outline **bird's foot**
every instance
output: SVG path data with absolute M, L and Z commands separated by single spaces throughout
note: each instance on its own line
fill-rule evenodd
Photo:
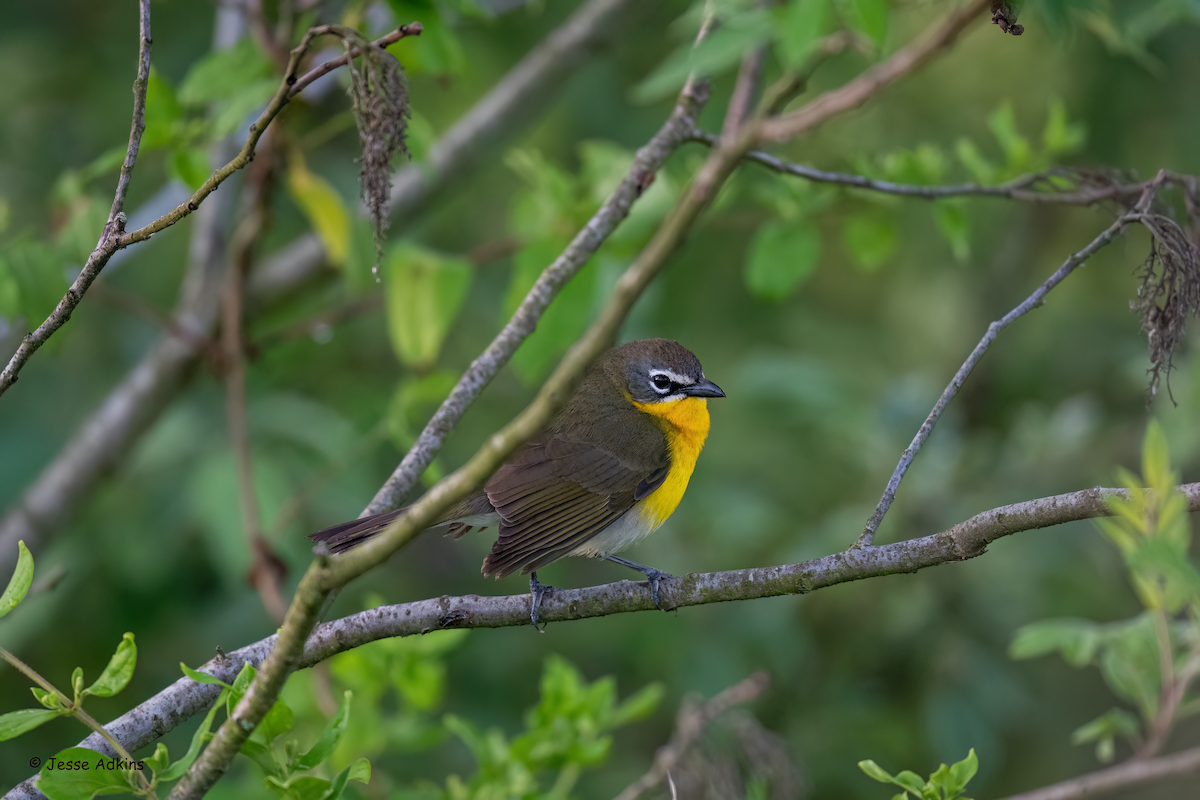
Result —
M 659 601 L 659 584 L 661 579 L 675 577 L 668 573 L 615 556 L 609 555 L 608 560 L 636 570 L 646 576 L 648 582 L 652 601 L 658 609 L 664 610 Z
M 539 632 L 544 632 L 545 628 L 545 622 L 539 628 L 539 613 L 544 596 L 550 592 L 555 591 L 555 587 L 542 584 L 537 579 L 536 572 L 532 572 L 530 579 L 530 591 L 532 600 L 531 607 L 530 618 L 533 625 Z

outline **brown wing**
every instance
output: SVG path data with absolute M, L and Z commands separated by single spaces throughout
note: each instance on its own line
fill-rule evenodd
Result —
M 396 519 L 408 510 L 407 506 L 396 510 L 345 522 L 324 529 L 308 536 L 311 540 L 326 543 L 332 553 L 342 552 L 382 532 Z M 440 524 L 467 517 L 472 517 L 490 514 L 493 510 L 485 495 L 481 493 L 467 498 L 452 507 L 442 515 Z M 451 522 L 448 532 L 457 538 L 474 527 L 457 522 Z
M 486 485 L 485 492 L 500 516 L 500 534 L 482 568 L 483 574 L 502 577 L 519 570 L 527 573 L 560 558 L 611 524 L 664 481 L 668 468 L 666 445 L 622 458 L 596 445 L 559 437 L 552 437 L 532 444 L 503 466 Z

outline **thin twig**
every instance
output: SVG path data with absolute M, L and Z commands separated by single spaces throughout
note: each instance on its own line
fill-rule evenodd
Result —
M 780 142 L 792 139 L 812 130 L 829 118 L 859 107 L 880 90 L 917 69 L 955 41 L 966 27 L 981 16 L 989 6 L 991 0 L 971 0 L 948 16 L 944 21 L 934 26 L 918 41 L 906 47 L 838 89 L 829 91 L 797 110 L 766 121 L 761 132 L 762 141 Z
M 265 231 L 271 202 L 273 178 L 272 159 L 274 137 L 269 134 L 263 145 L 263 157 L 251 172 L 242 196 L 241 221 L 235 230 L 232 241 L 231 267 L 226 277 L 222 300 L 223 376 L 225 381 L 227 414 L 238 480 L 243 530 L 252 559 L 248 579 L 258 593 L 266 611 L 276 623 L 282 622 L 286 607 L 279 588 L 283 570 L 281 561 L 273 552 L 263 536 L 252 462 L 246 411 L 246 359 L 243 329 L 243 298 L 245 283 L 257 247 Z
M 123 210 L 145 125 L 145 109 L 151 53 L 150 0 L 139 0 L 139 52 L 137 76 L 133 85 L 134 103 L 130 134 L 125 158 L 122 164 L 111 209 L 97 245 L 67 292 L 47 319 L 24 337 L 16 352 L 0 373 L 0 396 L 17 380 L 19 371 L 37 349 L 59 328 L 66 323 L 87 290 L 115 251 L 119 248 L 126 220 Z
M 99 736 L 126 762 L 133 763 L 133 758 L 117 738 L 83 709 L 35 670 L 5 648 L 0 647 L 0 659 L 8 663 L 47 692 L 56 696 L 61 707 L 68 710 L 70 715 L 74 716 Z M 149 780 L 139 771 L 135 771 L 144 790 L 150 790 Z M 149 796 L 157 799 L 154 793 L 150 792 Z
M 289 99 L 298 94 L 317 79 L 348 63 L 362 54 L 358 47 L 352 47 L 349 51 L 336 58 L 331 59 L 312 69 L 296 79 L 288 92 Z M 402 26 L 388 34 L 372 42 L 371 46 L 385 49 L 392 44 L 406 37 L 420 35 L 423 31 L 423 26 L 418 21 Z M 324 25 L 313 29 L 314 35 L 336 35 L 333 26 Z
M 1167 778 L 1200 772 L 1200 746 L 1177 753 L 1148 760 L 1131 759 L 1121 764 L 1049 786 L 1011 796 L 1004 800 L 1074 800 L 1078 798 L 1099 796 L 1122 788 L 1149 783 Z
M 663 578 L 659 597 L 666 609 L 807 593 L 838 584 L 888 575 L 914 573 L 918 570 L 979 557 L 993 541 L 1018 533 L 1044 529 L 1069 522 L 1110 516 L 1109 499 L 1130 497 L 1128 490 L 1098 487 L 1026 501 L 988 510 L 936 534 L 867 549 L 842 552 L 795 564 Z M 384 638 L 425 634 L 439 629 L 529 627 L 530 594 L 484 597 L 473 595 L 436 598 L 375 608 L 316 626 L 296 661 L 297 668 L 307 668 L 346 651 Z M 221 687 L 182 678 L 108 725 L 109 730 L 131 751 L 146 747 L 210 705 Z M 546 596 L 539 616 L 544 620 L 562 622 L 627 613 L 657 610 L 647 593 L 644 582 L 624 581 L 586 588 L 558 590 Z M 278 641 L 273 635 L 207 663 L 200 670 L 231 683 L 246 662 L 259 667 Z M 1175 487 L 1186 499 L 1188 512 L 1200 512 L 1200 482 Z M 4 800 L 40 798 L 31 779 L 14 788 Z M 89 737 L 78 746 L 104 750 L 99 737 Z
M 989 325 L 987 331 L 947 386 L 901 458 L 894 471 L 877 506 L 853 548 L 863 548 L 872 546 L 874 535 L 892 503 L 901 481 L 920 448 L 929 436 L 946 406 L 955 396 L 971 372 L 1000 332 L 1029 311 L 1041 305 L 1046 295 L 1089 258 L 1116 238 L 1129 223 L 1138 221 L 1142 215 L 1141 211 L 1121 216 L 1084 248 L 1073 254 L 1027 298 L 1003 317 Z
M 677 715 L 675 727 L 668 742 L 656 752 L 651 768 L 643 775 L 623 790 L 614 800 L 637 800 L 647 792 L 665 781 L 673 770 L 696 743 L 713 720 L 733 706 L 751 701 L 760 695 L 770 685 L 768 672 L 761 671 L 724 690 L 709 700 L 699 705 L 687 702 L 682 705 Z
M 1073 192 L 1038 191 L 1028 188 L 1051 176 L 1047 174 L 1024 175 L 997 186 L 988 186 L 972 183 L 945 185 L 911 185 L 871 179 L 861 175 L 826 171 L 788 162 L 762 151 L 750 151 L 745 160 L 759 164 L 777 173 L 801 178 L 812 182 L 832 184 L 918 199 L 933 200 L 961 197 L 992 197 L 1034 203 L 1088 206 L 1108 200 L 1121 200 L 1140 196 L 1151 180 L 1130 184 L 1116 184 Z M 721 137 L 704 131 L 695 130 L 690 137 L 690 141 L 714 147 Z M 1188 176 L 1176 175 L 1167 179 L 1165 183 L 1177 183 Z
M 765 52 L 764 47 L 758 47 L 746 55 L 742 60 L 722 128 L 721 136 L 728 141 L 733 141 L 736 137 L 737 131 L 749 116 L 762 71 Z
M 114 200 L 114 211 L 105 228 L 99 244 L 89 257 L 84 268 L 55 310 L 35 331 L 27 335 L 0 375 L 0 395 L 16 381 L 20 370 L 38 348 L 67 321 L 89 287 L 116 250 L 144 241 L 188 216 L 229 177 L 252 161 L 258 141 L 292 96 L 291 90 L 298 80 L 294 74 L 314 35 L 312 29 L 307 33 L 299 46 L 292 50 L 283 81 L 257 121 L 251 125 L 245 144 L 235 158 L 212 174 L 186 201 L 141 229 L 124 233 L 124 215 L 119 212 L 122 205 L 144 125 L 144 107 L 149 65 L 149 0 L 141 0 L 143 33 L 142 40 L 143 53 L 135 92 L 140 91 L 135 107 L 134 132 Z M 397 39 L 420 34 L 421 25 L 415 23 L 388 35 Z

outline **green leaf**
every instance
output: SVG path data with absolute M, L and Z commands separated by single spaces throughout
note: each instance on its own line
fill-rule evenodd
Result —
M 124 689 L 130 680 L 136 664 L 137 650 L 132 633 L 127 632 L 100 677 L 87 689 L 85 693 L 101 697 L 107 697 L 112 696 Z
M 934 203 L 934 218 L 939 231 L 949 244 L 956 261 L 963 264 L 970 258 L 970 234 L 969 223 L 965 209 L 962 204 L 949 201 L 939 201 Z
M 220 693 L 193 736 L 191 743 L 187 752 L 181 759 L 173 763 L 163 772 L 157 776 L 160 781 L 173 781 L 181 777 L 191 766 L 199 755 L 203 743 L 210 738 L 209 732 L 218 709 L 222 707 L 229 693 L 229 689 L 225 688 Z
M 268 777 L 267 782 L 270 786 L 286 787 L 284 795 L 285 800 L 324 800 L 329 792 L 331 781 L 304 775 L 297 777 L 293 776 L 284 782 L 272 777 Z
M 178 89 L 178 101 L 185 105 L 199 106 L 212 102 L 223 102 L 243 91 L 248 84 L 267 79 L 273 79 L 275 66 L 250 37 L 245 37 L 229 48 L 212 51 L 193 64 Z
M 1157 419 L 1151 419 L 1144 439 L 1142 456 L 1143 476 L 1148 487 L 1159 493 L 1171 492 L 1175 484 L 1175 477 L 1170 467 L 1169 450 L 1164 432 Z
M 614 727 L 623 725 L 630 722 L 647 718 L 658 707 L 665 693 L 665 689 L 662 683 L 651 683 L 640 690 L 620 704 L 613 713 L 610 725 Z
M 394 246 L 385 262 L 385 295 L 389 334 L 394 351 L 402 363 L 420 370 L 428 369 L 435 363 L 445 338 L 464 301 L 474 274 L 472 266 L 464 259 L 446 256 L 412 243 L 402 242 Z
M 50 800 L 86 800 L 97 795 L 131 793 L 133 789 L 126 780 L 124 770 L 108 768 L 113 762 L 109 756 L 90 749 L 74 747 L 59 752 L 46 761 L 39 774 L 38 788 Z
M 953 787 L 954 792 L 961 792 L 978 771 L 978 760 L 975 750 L 971 747 L 967 757 L 951 766 L 949 780 L 946 786 Z
M 1087 138 L 1087 127 L 1082 123 L 1071 123 L 1068 119 L 1065 105 L 1061 99 L 1055 99 L 1050 104 L 1046 123 L 1043 133 L 1043 147 L 1048 155 L 1053 157 L 1071 154 L 1079 150 L 1085 145 Z
M 38 687 L 30 687 L 32 693 L 37 701 L 42 705 L 47 708 L 55 710 L 60 710 L 63 708 L 57 692 L 45 690 Z
M 892 775 L 880 767 L 877 763 L 869 759 L 858 762 L 859 768 L 868 776 L 882 783 L 895 783 L 894 779 Z
M 960 161 L 969 172 L 977 183 L 985 186 L 992 185 L 997 181 L 998 170 L 980 151 L 975 142 L 964 137 L 959 139 L 956 143 L 956 154 Z
M 185 664 L 180 662 L 181 669 L 186 676 L 199 683 L 219 685 L 227 689 L 231 688 L 228 684 L 214 676 L 191 669 Z
M 54 718 L 68 712 L 64 710 L 42 709 L 23 709 L 0 715 L 0 741 L 11 739 L 37 727 Z
M 777 10 L 778 26 L 778 38 L 774 47 L 786 70 L 794 70 L 803 66 L 817 41 L 831 31 L 833 18 L 830 0 L 795 0 Z
M 18 543 L 18 561 L 13 574 L 6 588 L 0 598 L 0 618 L 4 617 L 16 607 L 25 597 L 32 583 L 34 568 L 34 562 L 30 552 L 21 539 Z
M 1065 618 L 1039 621 L 1022 627 L 1017 633 L 1009 649 L 1010 658 L 1027 659 L 1058 651 L 1069 664 L 1080 668 L 1092 662 L 1102 642 L 1101 632 L 1097 623 L 1087 620 Z
M 247 739 L 241 746 L 239 752 L 254 761 L 264 772 L 266 776 L 285 777 L 286 773 L 284 768 L 278 761 L 272 749 L 267 745 L 254 739 Z
M 232 717 L 235 708 L 242 698 L 257 674 L 256 668 L 247 661 L 243 666 L 236 677 L 233 685 L 229 687 L 229 695 L 227 701 L 227 714 Z
M 742 57 L 772 36 L 774 25 L 772 16 L 766 9 L 753 9 L 735 15 L 709 35 L 698 45 L 693 47 L 690 42 L 680 46 L 631 91 L 631 96 L 638 103 L 652 102 L 678 91 L 693 71 L 702 76 L 715 77 L 740 62 Z
M 892 216 L 883 211 L 852 215 L 847 219 L 843 231 L 843 241 L 857 266 L 866 271 L 873 272 L 889 260 L 895 253 L 899 238 L 898 226 Z
M 157 774 L 165 769 L 170 764 L 168 749 L 163 743 L 157 742 L 154 754 L 150 757 L 145 759 L 145 763 L 147 767 Z
M 750 245 L 743 273 L 745 284 L 752 294 L 766 300 L 783 300 L 795 291 L 814 271 L 820 255 L 821 243 L 820 232 L 813 223 L 806 221 L 792 223 L 775 220 L 760 227 Z
M 923 795 L 926 787 L 926 781 L 915 773 L 909 770 L 903 770 L 894 777 L 893 783 L 897 784 L 919 796 Z
M 77 699 L 82 698 L 84 691 L 84 685 L 83 672 L 81 667 L 76 667 L 73 671 L 70 682 L 74 694 Z
M 311 769 L 324 760 L 333 750 L 337 745 L 345 731 L 349 719 L 350 705 L 353 693 L 348 690 L 344 692 L 342 703 L 333 717 L 329 720 L 319 736 L 317 742 L 305 753 L 298 759 L 298 766 L 307 769 Z
M 213 171 L 208 155 L 202 148 L 181 148 L 171 152 L 166 161 L 167 174 L 171 178 L 179 181 L 193 191 L 199 189 L 211 175 Z
M 1115 626 L 1110 630 L 1100 661 L 1102 675 L 1112 691 L 1120 697 L 1130 701 L 1137 706 L 1145 720 L 1151 720 L 1157 715 L 1161 683 L 1161 671 L 1155 619 L 1155 612 L 1146 612 L 1130 622 Z
M 889 14 L 888 0 L 848 0 L 848 18 L 849 26 L 868 37 L 875 44 L 876 48 L 882 48 L 888 30 Z
M 288 192 L 321 240 L 330 264 L 339 267 L 345 264 L 349 253 L 351 220 L 350 215 L 341 196 L 327 180 L 309 171 L 301 157 L 293 155 L 288 172 Z
M 1009 173 L 1014 174 L 1029 171 L 1033 163 L 1032 150 L 1029 141 L 1018 132 L 1013 108 L 1010 102 L 1005 101 L 1000 107 L 987 116 L 987 124 L 1006 156 L 1006 168 Z
M 371 770 L 370 762 L 365 758 L 359 758 L 352 764 L 340 772 L 331 783 L 329 792 L 323 800 L 338 800 L 342 795 L 349 780 L 356 780 L 364 784 L 368 784 L 370 780 Z
M 294 716 L 292 710 L 282 701 L 276 701 L 256 728 L 253 735 L 259 737 L 266 743 L 270 743 L 283 734 L 291 730 L 294 725 Z
M 57 248 L 40 241 L 18 240 L 0 251 L 0 313 L 9 319 L 24 318 L 31 328 L 51 313 L 69 286 L 64 273 L 65 263 Z M 100 228 L 96 228 L 93 241 L 99 236 Z
M 173 89 L 168 82 L 163 79 L 155 67 L 151 66 L 147 86 L 145 116 L 145 129 L 140 143 L 143 151 L 155 148 L 172 146 L 179 136 L 184 115 L 184 111 Z M 124 147 L 120 156 L 124 159 Z
M 1141 727 L 1137 717 L 1124 709 L 1112 708 L 1099 717 L 1077 728 L 1071 735 L 1071 742 L 1076 745 L 1095 742 L 1097 759 L 1103 763 L 1107 763 L 1111 761 L 1115 752 L 1114 740 L 1118 736 L 1134 741 L 1140 735 Z

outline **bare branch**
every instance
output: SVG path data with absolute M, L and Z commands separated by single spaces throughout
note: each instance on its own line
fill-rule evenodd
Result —
M 38 348 L 67 321 L 89 287 L 116 251 L 145 240 L 178 222 L 198 209 L 202 202 L 230 176 L 252 161 L 258 141 L 291 97 L 290 89 L 297 82 L 295 72 L 314 35 L 314 29 L 307 33 L 299 46 L 292 50 L 284 80 L 256 122 L 252 124 L 245 143 L 236 157 L 211 175 L 189 199 L 158 219 L 142 228 L 128 233 L 124 232 L 124 216 L 120 213 L 144 124 L 145 93 L 148 79 L 150 38 L 149 27 L 149 0 L 142 0 L 142 51 L 135 91 L 139 98 L 135 103 L 134 123 L 128 152 L 121 174 L 111 216 L 96 248 L 89 257 L 83 269 L 55 310 L 35 331 L 27 335 L 0 375 L 0 396 L 18 379 L 20 370 Z M 421 25 L 407 25 L 390 35 L 397 39 L 420 34 Z
M 139 0 L 139 55 L 137 76 L 133 85 L 134 101 L 130 135 L 125 158 L 122 164 L 111 210 L 96 247 L 89 256 L 83 268 L 49 317 L 24 337 L 16 352 L 0 373 L 0 396 L 17 380 L 19 371 L 37 349 L 59 328 L 69 320 L 72 313 L 93 281 L 118 247 L 125 225 L 124 205 L 145 126 L 145 108 L 151 54 L 150 0 Z
M 760 695 L 769 686 L 769 674 L 762 670 L 724 690 L 706 702 L 699 704 L 685 701 L 677 715 L 675 728 L 668 742 L 656 752 L 651 768 L 642 776 L 627 787 L 617 796 L 616 800 L 636 800 L 668 778 L 672 769 L 676 768 L 686 754 L 696 743 L 712 721 L 732 706 L 751 701 Z
M 338 68 L 346 65 L 362 54 L 358 47 L 351 47 L 348 52 L 339 57 L 329 60 L 314 68 L 295 80 L 288 92 L 289 98 L 298 94 L 311 83 Z M 424 30 L 420 22 L 414 22 L 400 27 L 394 31 L 372 42 L 372 46 L 385 49 L 390 45 L 408 36 L 420 35 Z M 314 35 L 335 35 L 334 26 L 324 25 L 314 29 Z
M 937 534 L 890 544 L 847 551 L 795 564 L 662 578 L 660 598 L 667 609 L 805 593 L 846 582 L 903 573 L 977 557 L 995 540 L 1015 534 L 1110 515 L 1108 499 L 1130 497 L 1126 489 L 1095 488 L 1032 500 L 988 510 Z M 308 668 L 335 655 L 379 639 L 420 634 L 447 628 L 491 628 L 528 626 L 531 596 L 519 595 L 484 597 L 476 595 L 444 597 L 375 608 L 316 626 L 296 661 L 296 668 Z M 221 687 L 181 679 L 105 727 L 130 751 L 152 743 L 210 705 Z M 560 589 L 546 596 L 539 616 L 544 620 L 560 622 L 656 609 L 642 582 L 621 582 L 580 589 Z M 208 662 L 201 670 L 231 683 L 245 662 L 259 667 L 276 643 L 275 635 Z M 1176 487 L 1186 498 L 1188 512 L 1200 512 L 1200 482 Z M 14 788 L 4 799 L 42 798 L 34 787 L 36 776 Z M 98 735 L 82 741 L 79 746 L 108 752 Z
M 853 548 L 867 547 L 872 544 L 874 535 L 892 503 L 900 483 L 920 448 L 932 432 L 942 412 L 958 391 L 1000 332 L 1029 311 L 1040 306 L 1047 294 L 1089 258 L 1116 238 L 1129 223 L 1139 221 L 1144 214 L 1139 211 L 1119 218 L 1081 250 L 1073 254 L 1025 300 L 1000 319 L 990 324 L 985 334 L 949 383 L 899 461 L 875 510 Z M 1147 187 L 1146 194 L 1152 196 L 1152 187 Z
M 759 164 L 779 174 L 788 175 L 814 182 L 840 185 L 853 188 L 918 199 L 933 200 L 961 197 L 991 197 L 1033 203 L 1089 206 L 1106 200 L 1129 201 L 1140 196 L 1152 180 L 1129 184 L 1114 183 L 1099 187 L 1072 192 L 1042 191 L 1030 188 L 1050 178 L 1051 174 L 1024 175 L 997 186 L 988 186 L 972 183 L 932 186 L 904 184 L 871 179 L 861 175 L 825 171 L 784 161 L 764 151 L 752 151 L 746 155 L 746 160 Z M 721 137 L 698 129 L 689 137 L 691 141 L 714 147 Z M 1181 183 L 1190 176 L 1176 175 L 1168 173 L 1164 183 Z
M 951 14 L 941 23 L 936 25 L 917 42 L 898 51 L 887 59 L 843 86 L 824 94 L 797 110 L 766 121 L 761 130 L 762 140 L 780 142 L 794 138 L 815 128 L 831 117 L 859 107 L 881 89 L 893 83 L 926 63 L 940 51 L 952 44 L 967 26 L 982 15 L 983 11 L 989 7 L 991 0 L 971 0 Z
M 741 64 L 722 128 L 721 136 L 730 141 L 734 141 L 738 129 L 749 117 L 754 97 L 762 71 L 765 52 L 764 48 L 758 47 L 744 57 Z
M 1200 771 L 1200 746 L 1177 753 L 1148 760 L 1131 759 L 1121 764 L 1056 784 L 1009 797 L 1004 800 L 1074 800 L 1078 798 L 1103 795 L 1125 787 L 1153 782 L 1172 777 L 1188 775 Z

